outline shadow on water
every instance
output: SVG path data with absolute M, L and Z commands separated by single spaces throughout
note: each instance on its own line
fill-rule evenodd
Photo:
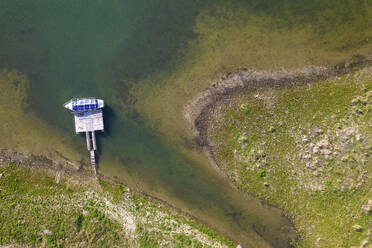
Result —
M 101 153 L 102 155 L 103 139 L 109 139 L 113 134 L 113 130 L 112 124 L 116 117 L 117 118 L 113 108 L 108 105 L 106 102 L 104 109 L 104 132 L 98 131 L 96 133 L 97 150 L 96 151 L 96 162 L 97 166 L 99 166 L 100 158 Z

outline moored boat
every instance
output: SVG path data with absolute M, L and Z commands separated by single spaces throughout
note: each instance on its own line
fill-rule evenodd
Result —
M 72 99 L 64 104 L 63 106 L 68 109 L 74 112 L 80 112 L 91 111 L 100 109 L 104 107 L 104 101 L 100 99 L 92 98 L 74 98 L 76 99 Z

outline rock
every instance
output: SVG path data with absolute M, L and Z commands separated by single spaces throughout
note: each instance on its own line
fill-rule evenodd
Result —
M 361 104 L 360 97 L 358 97 L 353 99 L 352 100 L 352 105 L 358 105 L 360 102 Z
M 246 110 L 247 108 L 247 104 L 244 103 L 240 105 L 240 109 L 242 110 Z
M 61 172 L 59 171 L 55 173 L 57 174 L 56 175 L 55 180 L 57 184 L 59 184 L 61 176 Z
M 360 108 L 354 107 L 353 110 L 354 113 L 359 114 L 363 114 L 363 110 Z
M 327 149 L 322 149 L 321 152 L 322 156 L 323 155 L 329 156 L 332 152 L 331 150 Z
M 372 200 L 368 200 L 368 202 L 361 207 L 362 211 L 367 214 L 372 213 Z
M 313 163 L 307 162 L 305 167 L 308 169 L 315 170 L 316 168 Z
M 366 246 L 370 244 L 369 240 L 363 240 L 360 247 L 362 248 L 366 248 L 371 246 Z
M 368 91 L 366 94 L 366 97 L 368 101 L 372 101 L 372 91 Z
M 302 142 L 307 143 L 309 142 L 309 140 L 307 136 L 305 135 L 303 135 L 302 138 Z
M 368 101 L 368 98 L 366 97 L 361 97 L 360 100 L 363 105 L 367 105 Z
M 332 160 L 334 158 L 330 155 L 325 155 L 325 159 L 328 160 Z
M 319 246 L 319 244 L 322 239 L 322 237 L 321 239 L 320 237 L 316 239 L 316 245 Z
M 321 162 L 317 159 L 319 158 L 315 158 L 312 162 L 311 165 L 315 167 L 316 165 L 317 167 L 321 166 Z
M 312 158 L 311 154 L 305 154 L 303 155 L 301 154 L 302 159 L 306 161 L 311 161 L 312 159 Z
M 358 129 L 354 127 L 349 127 L 344 129 L 343 129 L 341 133 L 341 135 L 344 139 L 346 137 L 350 137 L 359 131 L 358 130 Z
M 358 225 L 354 225 L 353 227 L 354 231 L 359 232 L 361 232 L 363 230 L 362 226 Z
M 313 171 L 313 174 L 315 177 L 319 177 L 321 174 L 317 171 Z
M 238 139 L 239 142 L 243 143 L 247 143 L 248 141 L 248 137 L 245 135 L 241 135 Z
M 263 150 L 262 151 L 261 149 L 257 151 L 257 155 L 263 158 L 267 156 L 266 155 Z
M 341 160 L 343 162 L 347 162 L 349 159 L 349 155 L 346 155 L 342 157 Z
M 314 146 L 313 150 L 311 151 L 315 154 L 319 154 L 319 147 L 318 146 Z
M 313 137 L 314 137 L 320 134 L 323 134 L 323 130 L 318 127 L 314 126 L 316 127 L 312 127 L 310 130 L 310 136 Z
M 317 146 L 321 149 L 328 149 L 329 147 L 329 143 L 328 138 L 325 138 L 321 140 L 317 143 Z

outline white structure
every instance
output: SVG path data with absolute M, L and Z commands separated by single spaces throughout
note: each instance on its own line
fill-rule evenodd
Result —
M 90 153 L 91 163 L 95 174 L 96 174 L 95 151 L 97 150 L 97 146 L 96 142 L 95 131 L 104 131 L 103 117 L 103 113 L 102 109 L 104 106 L 104 101 L 100 99 L 92 98 L 83 98 L 79 99 L 72 99 L 68 102 L 64 104 L 64 107 L 70 110 L 74 113 L 75 125 L 75 129 L 76 133 L 86 132 L 87 149 Z
M 87 132 L 102 131 L 104 130 L 103 117 L 103 113 L 101 109 L 97 110 L 83 112 L 80 112 L 74 113 L 75 123 L 75 129 L 76 133 Z

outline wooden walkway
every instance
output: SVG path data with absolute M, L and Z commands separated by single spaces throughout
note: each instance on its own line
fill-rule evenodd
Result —
M 97 172 L 97 171 L 95 159 L 95 152 L 94 150 L 90 150 L 90 155 L 91 163 L 93 170 L 93 171 L 96 176 Z
M 94 131 L 90 132 L 88 132 L 87 130 L 86 135 L 87 148 L 90 153 L 90 157 L 91 163 L 93 170 L 93 171 L 95 175 L 97 174 L 97 170 L 95 158 L 95 150 L 97 150 L 97 147 L 95 133 Z M 92 141 L 91 138 L 91 134 L 92 136 Z

